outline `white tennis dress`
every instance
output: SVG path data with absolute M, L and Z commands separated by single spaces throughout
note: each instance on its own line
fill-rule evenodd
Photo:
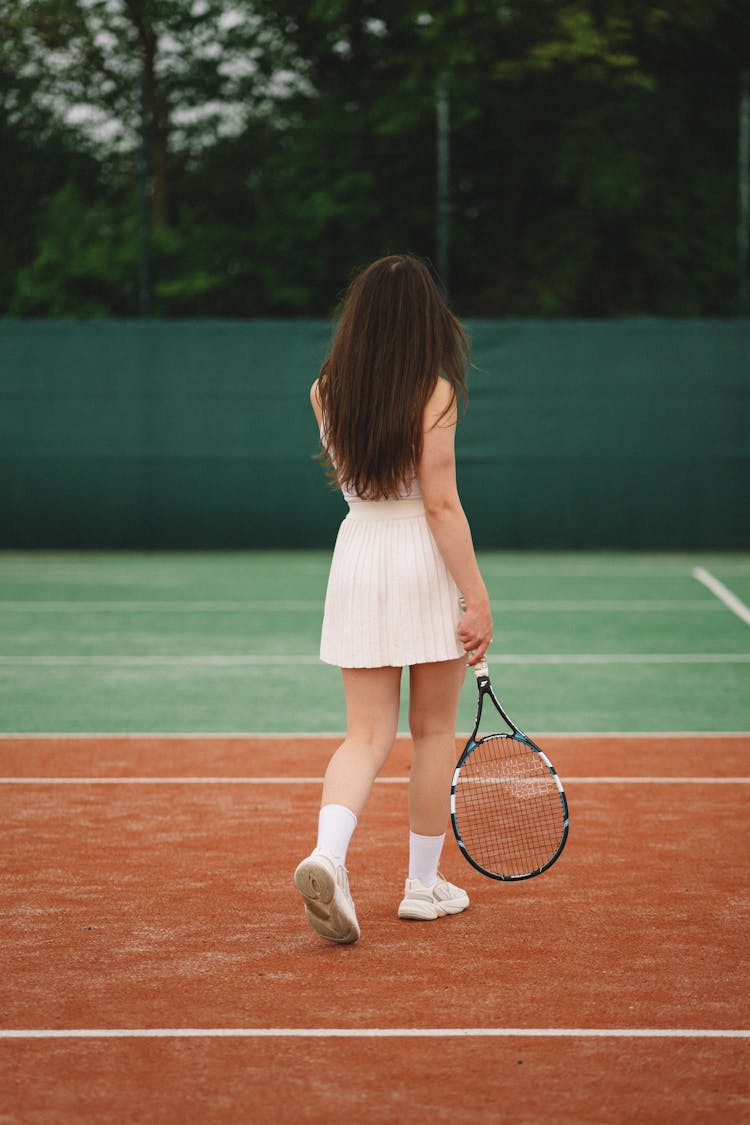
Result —
M 395 500 L 366 501 L 343 490 L 350 509 L 340 526 L 332 558 L 325 604 L 319 657 L 325 662 L 346 668 L 363 667 L 402 666 L 454 659 L 465 655 L 456 633 L 461 614 L 458 589 L 443 560 L 428 525 L 417 479 Z

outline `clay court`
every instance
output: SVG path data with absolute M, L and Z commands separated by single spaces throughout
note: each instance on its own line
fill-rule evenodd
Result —
M 561 859 L 541 877 L 513 885 L 482 879 L 447 841 L 444 874 L 467 888 L 473 902 L 466 914 L 429 923 L 402 923 L 395 917 L 404 875 L 409 739 L 400 736 L 359 827 L 348 865 L 363 936 L 354 947 L 329 946 L 306 925 L 290 874 L 309 846 L 325 765 L 341 731 L 343 707 L 338 673 L 315 660 L 326 555 L 303 551 L 286 555 L 7 555 L 2 558 L 1 708 L 3 949 L 0 1119 L 10 1122 L 396 1120 L 480 1122 L 717 1122 L 750 1120 L 749 1021 L 747 986 L 750 632 L 741 612 L 750 596 L 750 562 L 745 556 L 486 555 L 483 559 L 497 623 L 492 679 L 511 716 L 542 744 L 564 779 L 571 810 L 570 838 Z M 475 688 L 467 681 L 460 716 L 462 734 L 470 730 Z

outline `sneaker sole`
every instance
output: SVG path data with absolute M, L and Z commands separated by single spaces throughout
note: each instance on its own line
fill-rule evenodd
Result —
M 398 908 L 398 918 L 406 920 L 435 920 L 439 917 L 458 914 L 467 909 L 470 901 L 456 900 L 444 902 L 438 905 L 432 902 L 413 899 L 405 899 Z
M 328 940 L 340 944 L 350 944 L 356 942 L 361 934 L 358 924 L 342 894 L 336 894 L 339 889 L 334 877 L 326 864 L 310 858 L 302 861 L 295 872 L 294 882 L 304 901 L 308 920 L 315 931 Z

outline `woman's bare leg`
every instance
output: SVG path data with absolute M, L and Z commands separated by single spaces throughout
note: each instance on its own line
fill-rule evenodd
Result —
M 410 670 L 410 697 L 409 722 L 414 748 L 413 762 L 409 786 L 409 816 L 411 832 L 426 836 L 439 836 L 446 831 L 450 808 L 450 785 L 457 758 L 455 739 L 456 716 L 460 691 L 465 677 L 466 659 L 462 657 L 455 660 L 415 665 Z
M 401 667 L 342 669 L 346 699 L 347 721 L 346 737 L 330 760 L 326 771 L 321 805 L 337 804 L 345 806 L 359 817 L 367 802 L 374 780 L 388 757 L 397 732 L 400 695 Z

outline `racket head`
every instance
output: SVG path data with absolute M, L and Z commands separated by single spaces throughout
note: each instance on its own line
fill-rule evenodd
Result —
M 523 733 L 513 727 L 510 733 L 489 734 L 477 740 L 472 735 L 457 764 L 451 787 L 451 822 L 456 840 L 466 860 L 482 874 L 500 881 L 520 881 L 534 877 L 549 869 L 561 854 L 567 840 L 569 825 L 568 806 L 561 780 L 544 752 Z

